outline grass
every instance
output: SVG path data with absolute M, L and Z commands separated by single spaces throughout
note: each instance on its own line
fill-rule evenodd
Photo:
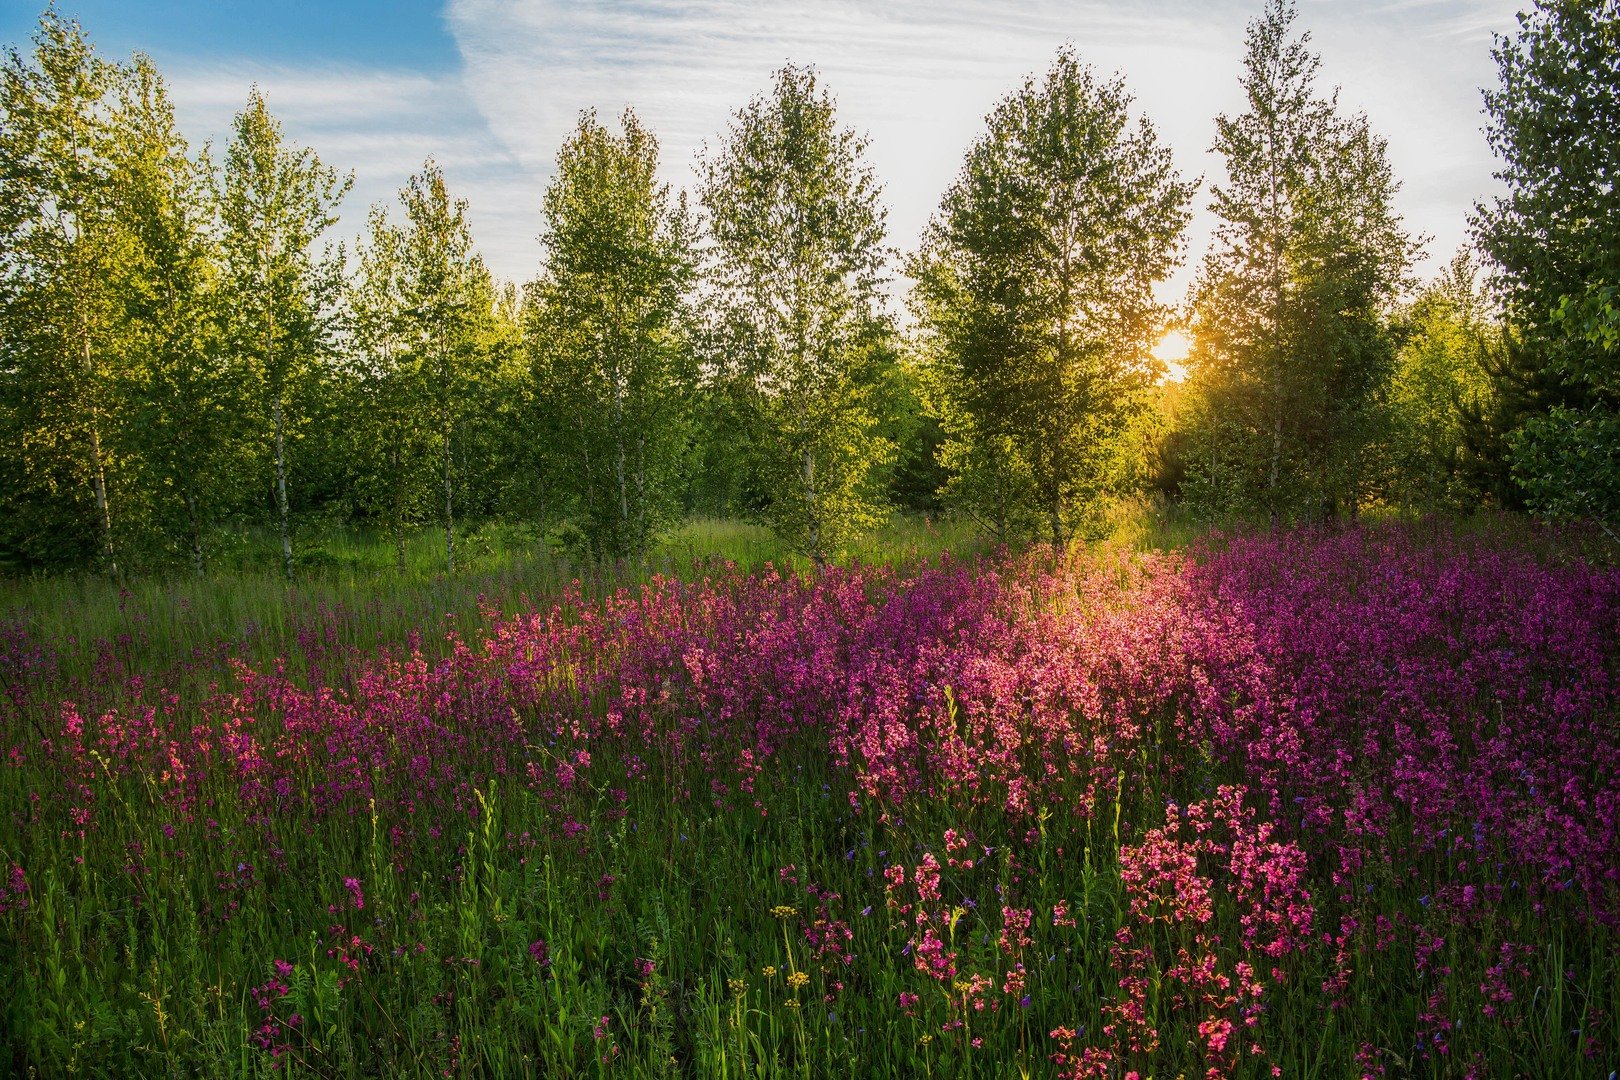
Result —
M 95 675 L 98 659 L 117 652 L 126 667 L 139 670 L 168 666 L 177 660 L 222 656 L 254 662 L 271 661 L 302 636 L 319 632 L 329 645 L 375 649 L 416 639 L 431 656 L 447 627 L 470 632 L 487 625 L 488 613 L 542 606 L 576 583 L 589 595 L 644 582 L 656 575 L 696 578 L 728 565 L 746 573 L 769 564 L 808 573 L 809 561 L 785 548 L 764 526 L 742 520 L 701 518 L 684 522 L 662 538 L 643 565 L 577 565 L 529 530 L 493 524 L 458 538 L 458 573 L 443 573 L 443 533 L 426 529 L 409 539 L 405 573 L 398 572 L 391 539 L 377 530 L 328 528 L 305 545 L 291 586 L 281 575 L 273 536 L 254 536 L 232 564 L 200 577 L 182 568 L 120 580 L 87 573 L 0 580 L 0 623 L 12 622 L 34 639 L 51 642 L 66 672 L 88 680 Z M 839 562 L 873 565 L 912 565 L 949 550 L 967 554 L 985 548 L 965 525 L 894 515 L 883 527 L 839 555 Z
M 417 537 L 403 577 L 376 536 L 334 533 L 291 589 L 266 571 L 128 581 L 64 578 L 9 585 L 0 627 L 0 981 L 0 1073 L 123 1076 L 322 1076 L 949 1077 L 1175 1075 L 1290 1076 L 1605 1076 L 1620 1052 L 1620 970 L 1613 927 L 1590 913 L 1620 896 L 1542 882 L 1505 832 L 1481 831 L 1481 799 L 1435 816 L 1394 796 L 1388 764 L 1429 767 L 1438 790 L 1479 769 L 1469 792 L 1505 792 L 1504 829 L 1575 818 L 1568 790 L 1601 812 L 1613 792 L 1615 643 L 1601 634 L 1617 592 L 1578 546 L 1512 525 L 1378 526 L 1354 544 L 1308 533 L 1230 556 L 1246 609 L 1297 619 L 1267 653 L 1185 560 L 1131 551 L 1204 542 L 1190 522 L 1124 514 L 1107 542 L 1062 571 L 1041 556 L 924 573 L 927 557 L 972 544 L 963 531 L 901 520 L 848 561 L 895 567 L 773 579 L 723 567 L 801 566 L 752 525 L 689 522 L 643 567 L 579 568 L 514 534 L 468 540 L 463 573 L 434 573 L 435 536 Z M 1326 726 L 1268 781 L 1280 728 L 1257 728 L 1301 691 L 1266 681 L 1297 669 L 1354 740 L 1411 741 L 1389 760 L 1351 753 L 1344 783 L 1382 830 L 1375 839 L 1300 828 L 1292 796 L 1334 801 L 1338 754 Z M 1327 624 L 1326 649 L 1384 618 L 1396 629 L 1416 610 L 1421 633 L 1391 633 L 1323 667 L 1289 651 Z M 1416 670 L 1411 690 L 1447 728 L 1431 742 L 1382 705 L 1380 684 Z M 1213 807 L 1232 784 L 1258 818 L 1177 833 L 1171 805 Z M 1311 933 L 1246 947 L 1247 925 L 1279 926 L 1301 902 L 1315 911 Z M 844 716 L 888 716 L 900 727 L 864 727 L 848 762 L 831 750 Z M 1528 597 L 1562 604 L 1557 633 L 1541 638 Z M 944 978 L 924 970 L 931 941 L 954 958 Z M 1491 771 L 1511 759 L 1535 771 L 1528 787 Z M 903 740 L 914 735 L 934 764 L 914 773 Z M 1264 992 L 1230 992 L 1247 964 Z M 1223 1021 L 1236 1024 L 1229 1054 L 1211 1041 Z M 1013 806 L 1009 781 L 1033 784 L 1029 805 Z M 1517 723 L 1526 742 L 1486 745 Z M 655 572 L 683 582 L 640 593 Z M 1207 887 L 1208 919 L 1185 905 Z

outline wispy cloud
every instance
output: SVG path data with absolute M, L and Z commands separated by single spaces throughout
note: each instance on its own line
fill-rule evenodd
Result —
M 1063 0 L 1010 4 L 981 0 L 895 0 L 885 3 L 766 0 L 450 0 L 447 21 L 464 58 L 467 89 L 494 134 L 528 168 L 546 174 L 558 146 L 584 107 L 610 114 L 632 104 L 662 138 L 667 178 L 689 184 L 694 154 L 723 133 L 731 111 L 767 85 L 772 71 L 786 61 L 816 64 L 837 96 L 844 121 L 871 135 L 871 157 L 886 185 L 892 240 L 902 247 L 914 242 L 990 107 L 1026 75 L 1044 69 L 1058 45 L 1068 41 L 1096 68 L 1123 72 L 1141 110 L 1155 120 L 1185 174 L 1220 178 L 1220 160 L 1208 154 L 1216 113 L 1242 106 L 1237 82 L 1245 25 L 1260 5 L 1229 1 L 1144 4 Z M 1478 131 L 1478 87 L 1491 81 L 1490 33 L 1512 28 L 1514 0 L 1400 0 L 1363 4 L 1319 1 L 1302 7 L 1301 23 L 1312 30 L 1328 84 L 1343 84 L 1345 106 L 1367 111 L 1376 129 L 1389 138 L 1394 164 L 1406 183 L 1402 205 L 1415 229 L 1435 235 L 1435 254 L 1443 256 L 1463 238 L 1467 208 L 1490 186 L 1490 158 Z M 1210 222 L 1201 214 L 1191 230 L 1192 257 L 1207 243 Z
M 389 201 L 429 154 L 443 165 L 454 190 L 468 199 L 481 250 L 501 277 L 527 280 L 538 268 L 539 203 L 558 148 L 585 107 L 610 117 L 630 104 L 661 137 L 666 179 L 686 187 L 701 146 L 722 137 L 734 109 L 768 86 L 773 71 L 787 61 L 815 64 L 838 100 L 842 120 L 870 136 L 870 157 L 884 185 L 893 245 L 912 246 L 993 104 L 1027 75 L 1040 73 L 1065 41 L 1103 72 L 1119 71 L 1171 147 L 1183 174 L 1219 181 L 1222 162 L 1208 152 L 1217 113 L 1242 107 L 1238 77 L 1246 22 L 1259 11 L 1259 0 L 1130 4 L 1106 0 L 894 0 L 882 4 L 853 0 L 447 0 L 445 19 L 463 63 L 460 72 L 432 74 L 354 66 L 170 66 L 170 78 L 186 130 L 222 144 L 251 84 L 259 84 L 293 139 L 315 148 L 326 162 L 357 174 L 342 229 L 356 232 L 371 201 Z M 1324 58 L 1324 80 L 1342 86 L 1344 106 L 1367 111 L 1375 129 L 1388 138 L 1394 167 L 1405 183 L 1400 204 L 1413 228 L 1435 236 L 1431 251 L 1442 260 L 1461 241 L 1472 201 L 1492 190 L 1490 155 L 1479 132 L 1479 87 L 1494 81 L 1490 34 L 1512 30 L 1516 0 L 1304 0 L 1300 18 Z M 1189 266 L 1164 291 L 1178 297 L 1212 225 L 1201 212 L 1191 228 Z
M 1027 74 L 1041 70 L 1066 40 L 1100 68 L 1126 70 L 1143 106 L 1158 119 L 1190 172 L 1202 172 L 1202 149 L 1209 140 L 1208 102 L 1226 90 L 1243 23 L 1194 15 L 1141 14 L 1110 3 L 1045 3 L 1018 7 L 977 3 L 804 4 L 767 0 L 646 0 L 630 4 L 570 3 L 562 0 L 451 0 L 448 22 L 464 54 L 468 87 L 494 133 L 526 164 L 545 171 L 581 108 L 612 114 L 631 104 L 661 137 L 668 179 L 689 183 L 691 163 L 705 141 L 721 136 L 734 109 L 768 85 L 773 70 L 788 61 L 815 64 L 838 99 L 842 120 L 871 136 L 870 155 L 886 187 L 894 241 L 912 244 L 991 106 Z M 1191 92 L 1206 106 L 1192 112 L 1168 108 L 1181 92 Z
M 355 185 L 344 205 L 339 237 L 358 236 L 372 203 L 392 203 L 410 175 L 431 156 L 443 167 L 453 192 L 467 199 L 480 248 L 500 276 L 519 279 L 533 276 L 538 252 L 533 240 L 543 180 L 522 163 L 491 131 L 459 75 L 436 75 L 352 67 L 295 68 L 280 66 L 246 67 L 236 65 L 180 68 L 167 76 L 183 127 L 198 138 L 210 138 L 220 151 L 229 139 L 233 117 L 244 106 L 250 87 L 257 84 L 291 141 L 313 148 L 325 164 L 355 175 Z

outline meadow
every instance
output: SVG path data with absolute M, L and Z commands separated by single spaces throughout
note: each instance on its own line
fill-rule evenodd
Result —
M 695 558 L 720 532 L 678 538 L 640 570 L 575 577 L 564 562 L 499 555 L 455 580 L 418 575 L 385 587 L 360 546 L 293 590 L 264 579 L 53 580 L 7 586 L 0 647 L 0 1072 L 45 1076 L 827 1076 L 886 1077 L 1609 1076 L 1620 1058 L 1620 569 L 1590 537 L 1499 523 L 1467 528 L 1428 522 L 1295 531 L 1213 533 L 1166 551 L 1155 540 L 1018 554 L 965 550 L 951 531 L 917 526 L 816 575 L 726 531 L 735 560 Z

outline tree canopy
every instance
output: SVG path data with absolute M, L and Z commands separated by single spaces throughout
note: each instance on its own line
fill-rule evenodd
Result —
M 1066 544 L 1075 510 L 1090 503 L 1103 488 L 1109 445 L 1144 404 L 1155 371 L 1149 352 L 1169 313 L 1153 296 L 1153 286 L 1177 264 L 1194 185 L 1179 179 L 1167 148 L 1145 116 L 1132 123 L 1123 79 L 1100 79 L 1066 47 L 1042 79 L 1030 78 L 992 111 L 910 264 L 926 346 L 940 367 L 943 393 L 967 502 L 1004 534 L 1021 509 L 1039 514 L 1054 545 Z

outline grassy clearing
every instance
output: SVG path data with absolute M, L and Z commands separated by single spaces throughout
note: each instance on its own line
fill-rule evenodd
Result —
M 771 565 L 808 573 L 808 561 L 784 548 L 762 525 L 731 519 L 693 519 L 664 537 L 644 565 L 595 566 L 574 563 L 527 530 L 492 525 L 459 540 L 461 565 L 456 575 L 443 574 L 442 534 L 428 530 L 414 536 L 407 547 L 407 571 L 399 573 L 389 537 L 373 531 L 333 528 L 308 547 L 292 587 L 280 577 L 278 555 L 266 536 L 231 567 L 200 578 L 185 570 L 120 580 L 85 573 L 0 581 L 0 622 L 11 622 L 37 641 L 49 642 L 66 673 L 90 680 L 112 655 L 128 670 L 159 670 L 212 657 L 268 662 L 313 633 L 330 645 L 371 649 L 414 640 L 432 656 L 447 628 L 470 632 L 486 626 L 489 613 L 543 607 L 572 586 L 592 596 L 663 576 L 692 579 L 730 567 L 745 572 Z M 840 557 L 843 564 L 914 565 L 948 550 L 965 553 L 986 549 L 963 523 L 930 521 L 898 516 Z

